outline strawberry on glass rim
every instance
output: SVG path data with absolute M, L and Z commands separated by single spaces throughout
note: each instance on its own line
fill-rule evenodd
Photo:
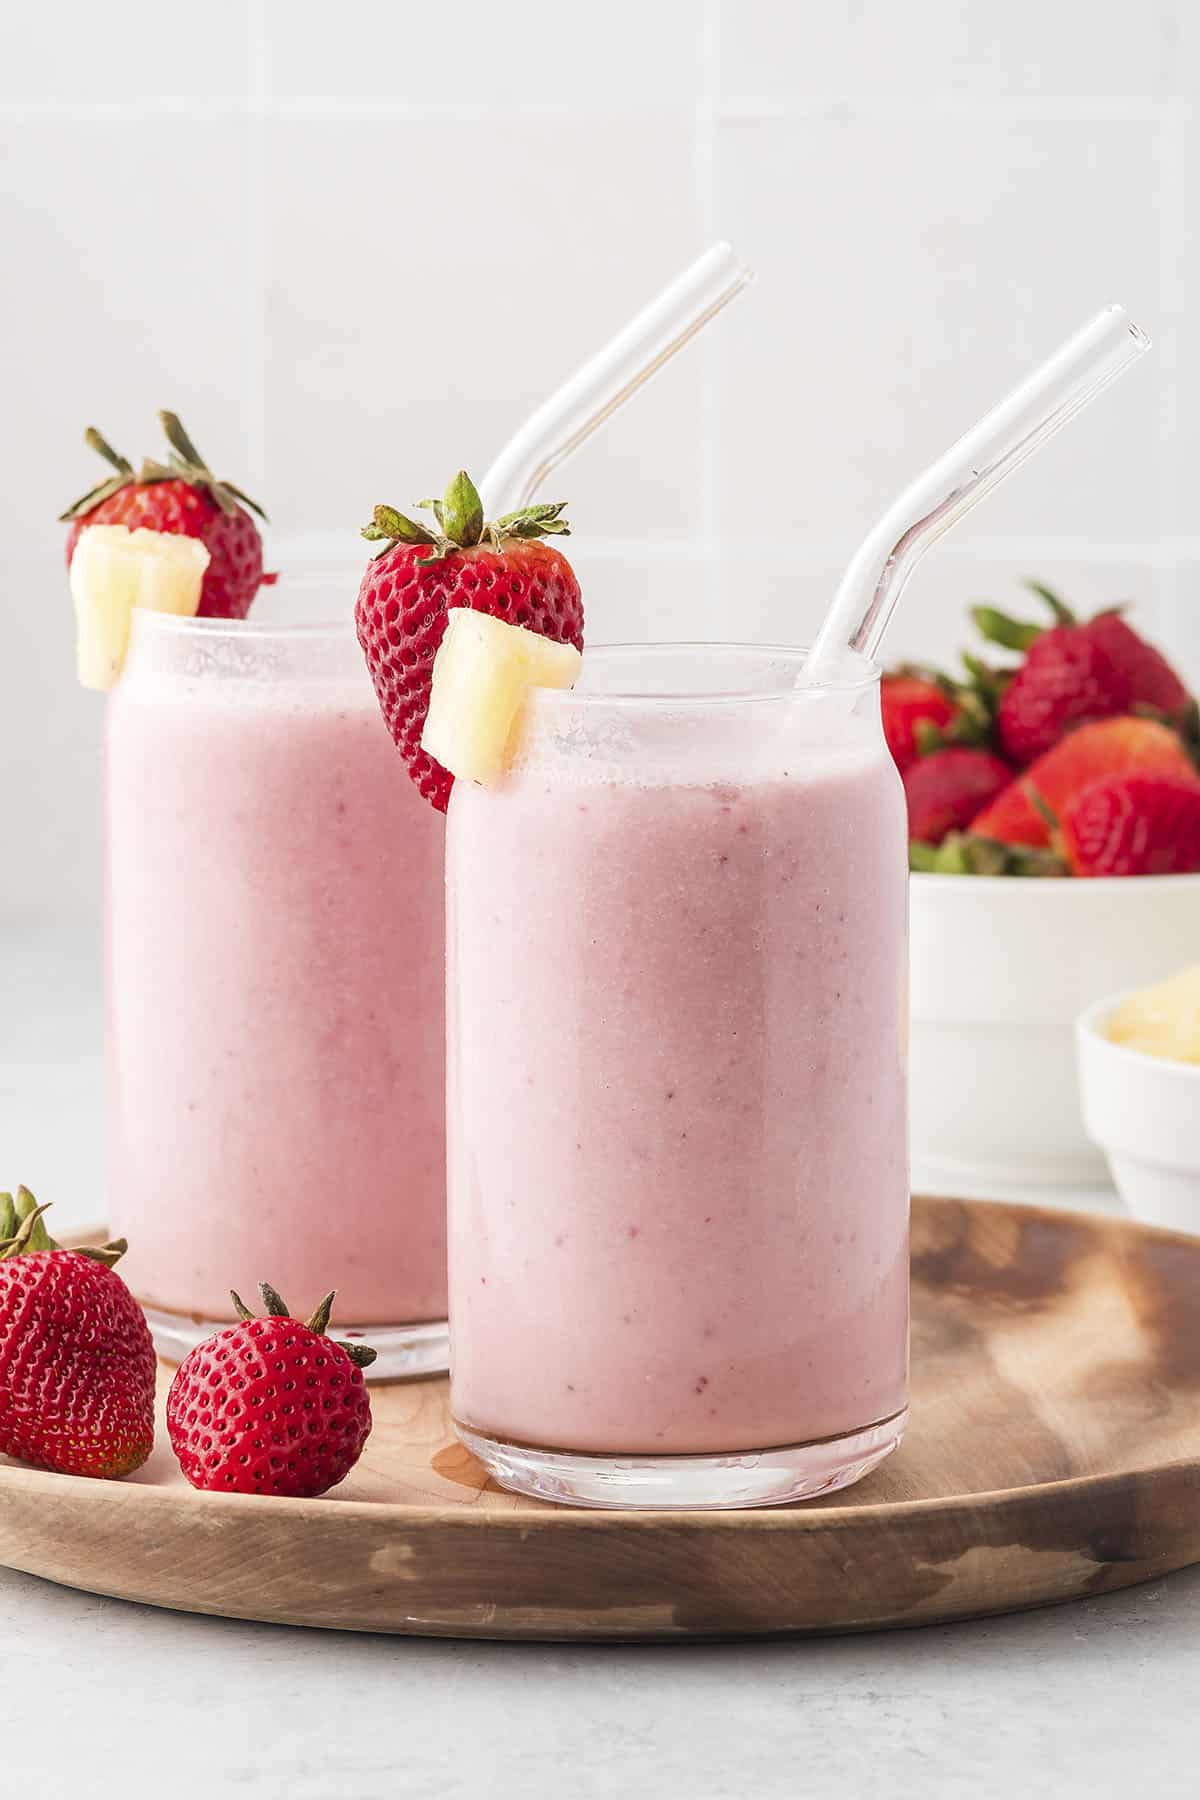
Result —
M 197 538 L 209 553 L 196 616 L 235 619 L 244 619 L 261 585 L 273 583 L 278 576 L 264 573 L 262 540 L 253 513 L 265 521 L 267 516 L 259 504 L 229 481 L 214 476 L 175 413 L 160 410 L 159 417 L 169 446 L 166 463 L 146 458 L 138 470 L 92 426 L 85 432 L 85 441 L 109 463 L 113 472 L 60 514 L 60 519 L 71 524 L 64 549 L 69 569 L 81 536 L 96 524 Z
M 583 643 L 583 608 L 578 581 L 567 559 L 544 539 L 569 534 L 564 502 L 531 505 L 487 523 L 478 491 L 464 470 L 451 480 L 443 499 L 419 502 L 418 509 L 432 514 L 432 524 L 415 521 L 388 505 L 378 505 L 362 536 L 384 546 L 365 571 L 356 603 L 356 628 L 387 726 L 420 792 L 441 812 L 448 804 L 455 774 L 423 744 L 434 683 L 434 670 L 452 612 L 465 608 L 506 628 L 485 634 L 455 631 L 439 664 L 439 689 L 447 696 L 437 724 L 436 743 L 447 750 L 455 742 L 463 754 L 461 773 L 479 780 L 501 763 L 519 692 L 532 685 L 571 685 Z M 542 655 L 536 640 L 576 653 L 573 658 Z

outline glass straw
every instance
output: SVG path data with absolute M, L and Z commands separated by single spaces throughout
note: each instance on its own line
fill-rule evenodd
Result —
M 804 678 L 814 682 L 849 649 L 873 659 L 907 580 L 927 549 L 1150 347 L 1150 339 L 1116 304 L 1100 311 L 909 486 L 879 520 L 851 560 L 806 661 Z
M 717 242 L 639 313 L 530 416 L 495 458 L 480 486 L 486 517 L 495 518 L 530 502 L 549 475 L 754 279 L 752 272 L 727 242 Z

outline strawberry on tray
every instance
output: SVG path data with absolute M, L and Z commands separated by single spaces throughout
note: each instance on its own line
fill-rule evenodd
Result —
M 882 677 L 884 733 L 904 781 L 908 813 L 912 869 L 931 873 L 1095 877 L 1200 872 L 1200 714 L 1183 681 L 1160 651 L 1139 636 L 1114 608 L 1081 623 L 1045 586 L 1029 583 L 1052 615 L 1047 626 L 1017 621 L 990 607 L 973 608 L 972 619 L 987 642 L 1017 658 L 996 664 L 964 652 L 964 677 L 958 680 L 936 670 L 900 668 Z

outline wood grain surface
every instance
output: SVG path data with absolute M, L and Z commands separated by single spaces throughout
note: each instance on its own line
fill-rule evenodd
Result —
M 671 1639 L 912 1625 L 1036 1605 L 1122 1587 L 1200 1560 L 1200 1240 L 1108 1219 L 1016 1206 L 914 1200 L 913 1418 L 903 1449 L 854 1490 L 795 1507 L 729 1513 L 591 1513 L 517 1499 L 496 1489 L 448 1430 L 444 1380 L 373 1388 L 375 1429 L 358 1470 L 333 1494 L 311 1502 L 194 1493 L 182 1482 L 163 1432 L 149 1465 L 124 1483 L 89 1482 L 0 1462 L 0 1562 L 73 1586 L 177 1609 L 332 1628 L 506 1639 Z

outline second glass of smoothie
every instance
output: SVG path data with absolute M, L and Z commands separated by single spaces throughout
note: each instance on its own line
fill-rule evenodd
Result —
M 453 1410 L 459 1435 L 505 1486 L 566 1502 L 605 1506 L 741 1506 L 802 1498 L 854 1482 L 901 1441 L 908 1399 L 908 1185 L 906 1131 L 906 831 L 902 788 L 881 734 L 876 671 L 853 657 L 835 684 L 798 686 L 802 654 L 721 645 L 588 650 L 579 688 L 532 695 L 524 750 L 497 791 L 455 785 L 448 834 L 450 1280 Z
M 363 1338 L 380 1352 L 373 1374 L 415 1374 L 447 1366 L 444 1160 L 443 821 L 410 784 L 382 722 L 351 622 L 326 627 L 182 620 L 136 611 L 127 667 L 110 700 L 107 737 L 108 982 L 111 1098 L 110 1223 L 131 1241 L 123 1272 L 146 1309 L 159 1350 L 176 1358 L 233 1315 L 230 1286 L 249 1297 L 267 1279 L 302 1316 L 332 1286 L 338 1336 Z

